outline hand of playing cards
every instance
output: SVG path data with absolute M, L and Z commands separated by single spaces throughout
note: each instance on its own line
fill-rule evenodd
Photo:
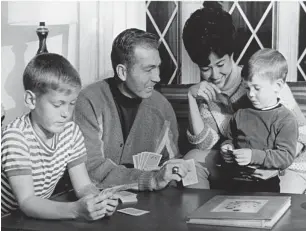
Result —
M 154 170 L 158 170 L 159 168 L 158 166 L 162 157 L 162 155 L 156 153 L 150 152 L 142 152 L 136 155 L 133 155 L 133 158 L 134 168 L 141 170 L 150 171 Z

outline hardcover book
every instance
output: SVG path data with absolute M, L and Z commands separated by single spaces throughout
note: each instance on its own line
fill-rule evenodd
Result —
M 230 226 L 241 227 L 258 228 L 271 229 L 275 224 L 283 215 L 287 211 L 291 204 L 291 196 L 239 196 L 217 195 L 193 212 L 187 217 L 187 223 L 223 226 Z

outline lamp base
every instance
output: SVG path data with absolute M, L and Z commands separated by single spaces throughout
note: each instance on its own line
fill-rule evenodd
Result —
M 37 52 L 37 54 L 44 53 L 48 53 L 46 42 L 46 41 L 48 34 L 49 30 L 48 29 L 45 25 L 45 22 L 41 22 L 40 21 L 39 26 L 36 31 L 37 34 L 39 39 L 39 48 Z

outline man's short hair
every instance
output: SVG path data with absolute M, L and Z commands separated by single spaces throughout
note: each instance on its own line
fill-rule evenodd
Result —
M 286 80 L 287 75 L 288 71 L 288 67 L 287 62 L 285 58 L 279 51 L 273 49 L 267 48 L 259 50 L 252 55 L 246 64 L 243 68 L 241 74 L 243 79 L 247 81 L 251 81 L 254 76 L 258 76 L 274 81 L 278 79 Z
M 142 46 L 155 49 L 158 49 L 158 45 L 159 45 L 157 36 L 153 34 L 139 29 L 133 28 L 125 30 L 118 35 L 113 42 L 112 47 L 111 56 L 112 66 L 116 77 L 116 74 L 117 76 L 116 69 L 117 65 L 120 64 L 127 65 L 127 66 L 132 64 L 134 56 L 134 50 L 136 46 Z
M 203 5 L 205 7 L 195 11 L 189 18 L 186 22 L 183 31 L 183 39 L 184 45 L 192 61 L 199 66 L 206 66 L 210 65 L 209 56 L 212 52 L 216 53 L 220 58 L 227 54 L 230 55 L 233 53 L 234 47 L 234 40 L 235 28 L 233 24 L 231 15 L 227 12 L 223 10 L 221 5 L 217 2 L 205 1 Z
M 49 89 L 56 90 L 60 89 L 63 84 L 67 84 L 73 87 L 81 87 L 81 80 L 79 74 L 75 68 L 71 65 L 69 61 L 62 56 L 57 54 L 51 53 L 41 53 L 43 54 L 36 55 L 27 65 L 23 74 L 23 84 L 25 90 L 30 90 L 36 94 L 41 95 L 47 93 Z

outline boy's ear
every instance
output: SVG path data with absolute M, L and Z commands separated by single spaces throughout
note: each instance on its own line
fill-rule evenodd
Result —
M 25 105 L 30 109 L 32 110 L 35 109 L 36 103 L 36 96 L 32 91 L 28 90 L 26 90 L 24 96 Z
M 126 81 L 126 77 L 127 73 L 126 66 L 122 64 L 118 64 L 116 68 L 116 71 L 118 76 L 123 82 Z
M 277 79 L 274 83 L 274 89 L 275 93 L 277 93 L 278 94 L 281 90 L 283 87 L 285 83 L 283 79 Z

